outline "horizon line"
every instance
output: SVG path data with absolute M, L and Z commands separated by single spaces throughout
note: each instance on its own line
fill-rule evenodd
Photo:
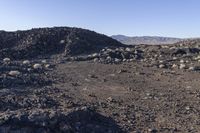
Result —
M 0 31 L 9 32 L 25 31 L 34 29 L 47 28 L 66 28 L 64 27 L 69 28 L 79 28 L 87 30 L 93 31 L 100 34 L 103 34 L 110 37 L 114 36 L 118 36 L 121 35 L 119 36 L 134 37 L 161 37 L 168 38 L 183 39 L 199 39 L 200 37 L 200 36 L 188 37 L 182 37 L 162 35 L 136 35 L 124 34 L 118 33 L 120 34 L 110 34 L 110 33 L 108 34 L 97 31 L 93 29 L 86 28 L 77 26 L 78 27 L 74 26 L 39 26 L 37 27 L 32 27 L 31 29 L 31 27 L 19 29 L 12 30 L 4 29 L 0 29 Z

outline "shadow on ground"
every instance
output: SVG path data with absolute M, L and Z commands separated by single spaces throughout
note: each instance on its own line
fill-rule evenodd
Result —
M 0 133 L 8 133 L 12 132 L 23 133 L 124 133 L 121 129 L 112 118 L 108 117 L 106 117 L 94 111 L 90 110 L 79 110 L 71 113 L 66 116 L 62 115 L 56 116 L 50 119 L 44 119 L 44 117 L 41 119 L 34 119 L 37 121 L 33 121 L 27 118 L 28 119 L 21 119 L 17 120 L 15 119 L 7 121 L 7 122 L 0 126 Z

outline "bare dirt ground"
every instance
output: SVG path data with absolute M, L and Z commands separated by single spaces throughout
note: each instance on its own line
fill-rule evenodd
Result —
M 55 71 L 57 75 L 62 75 L 54 85 L 56 88 L 60 88 L 61 92 L 74 101 L 79 104 L 93 107 L 99 113 L 105 116 L 110 117 L 115 120 L 118 125 L 129 132 L 196 132 L 200 131 L 199 124 L 199 85 L 199 72 L 189 72 L 182 70 L 176 70 L 176 71 L 165 69 L 159 69 L 155 67 L 145 67 L 140 63 L 126 63 L 118 65 L 108 65 L 83 62 L 75 62 L 73 63 L 61 64 L 57 66 Z

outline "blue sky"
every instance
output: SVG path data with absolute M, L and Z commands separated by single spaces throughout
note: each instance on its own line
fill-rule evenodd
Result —
M 132 36 L 144 36 L 148 35 L 155 36 L 186 37 L 200 37 L 200 0 L 0 0 L 0 30 L 9 30 L 7 31 L 21 30 L 39 27 L 65 26 L 78 27 L 90 29 L 107 35 L 122 34 Z

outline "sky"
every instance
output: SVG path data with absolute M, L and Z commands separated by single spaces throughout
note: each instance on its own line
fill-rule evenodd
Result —
M 0 30 L 10 31 L 32 29 L 30 28 L 47 27 L 62 26 L 77 27 L 89 29 L 94 31 L 108 35 L 114 35 L 121 34 L 131 36 L 157 36 L 176 37 L 183 38 L 196 37 L 200 37 L 200 0 L 0 0 Z

